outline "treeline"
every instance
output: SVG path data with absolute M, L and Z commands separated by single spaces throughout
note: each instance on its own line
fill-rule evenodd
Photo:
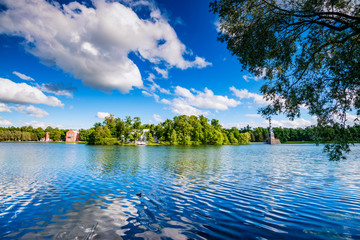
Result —
M 254 129 L 248 126 L 240 129 L 234 127 L 229 129 L 223 128 L 216 119 L 210 120 L 203 116 L 188 116 L 184 115 L 176 116 L 172 119 L 168 119 L 158 124 L 142 124 L 140 117 L 126 117 L 122 119 L 110 115 L 101 123 L 95 123 L 93 128 L 80 130 L 80 140 L 97 145 L 118 145 L 138 141 L 140 136 L 144 135 L 149 143 L 159 143 L 167 145 L 205 145 L 248 144 L 251 142 L 263 142 L 267 139 L 269 132 L 268 128 L 259 127 Z M 338 129 L 336 127 L 329 127 L 321 128 L 313 126 L 305 128 L 273 128 L 274 134 L 282 143 L 294 141 L 332 142 L 336 137 Z M 38 141 L 45 136 L 46 132 L 50 132 L 50 138 L 54 141 L 65 141 L 67 129 L 62 129 L 47 127 L 47 129 L 27 127 L 16 127 L 0 128 L 0 141 Z M 356 142 L 360 142 L 360 125 L 356 125 L 345 129 L 349 141 Z
M 38 141 L 46 135 L 46 132 L 49 132 L 50 138 L 54 141 L 65 141 L 66 135 L 67 130 L 60 129 L 56 128 L 48 127 L 45 129 L 38 127 L 40 128 L 34 128 L 30 126 L 25 126 L 21 127 L 12 127 L 4 128 L 0 127 L 0 141 Z
M 268 137 L 270 129 L 261 127 L 253 128 L 249 126 L 239 129 L 235 127 L 228 129 L 222 127 L 216 119 L 210 120 L 203 116 L 188 116 L 184 115 L 176 116 L 172 119 L 168 119 L 158 124 L 142 124 L 139 117 L 130 118 L 129 116 L 124 119 L 115 118 L 112 114 L 101 123 L 95 123 L 93 128 L 86 130 L 80 130 L 80 138 L 90 144 L 97 144 L 101 145 L 106 144 L 120 144 L 129 142 L 133 142 L 139 138 L 143 129 L 150 129 L 145 134 L 149 142 L 159 142 L 164 144 L 177 145 L 203 145 L 210 144 L 215 145 L 238 144 L 249 144 L 249 142 L 264 142 Z M 320 127 L 312 126 L 304 128 L 273 128 L 275 137 L 279 139 L 283 143 L 294 141 L 333 142 L 339 130 L 336 126 L 332 127 Z M 345 129 L 347 133 L 349 141 L 356 142 L 360 142 L 360 125 L 356 125 L 351 127 L 350 126 Z
M 116 144 L 120 144 L 137 141 L 141 135 L 145 134 L 147 141 L 150 143 L 156 142 L 167 145 L 204 145 L 209 144 L 213 145 L 234 144 L 250 144 L 250 133 L 246 132 L 240 132 L 237 128 L 225 129 L 220 125 L 218 120 L 214 119 L 210 120 L 203 116 L 188 116 L 184 115 L 176 116 L 172 120 L 168 119 L 163 122 L 156 125 L 154 124 L 142 124 L 139 117 L 126 117 L 125 119 L 117 118 L 110 114 L 102 123 L 96 123 L 92 129 L 80 131 L 80 135 L 90 144 L 107 144 L 111 145 Z M 144 133 L 143 129 L 149 130 Z

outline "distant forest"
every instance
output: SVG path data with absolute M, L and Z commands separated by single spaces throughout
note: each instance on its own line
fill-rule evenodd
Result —
M 157 124 L 142 124 L 139 117 L 127 117 L 124 119 L 116 118 L 111 114 L 101 123 L 95 123 L 93 127 L 89 129 L 80 129 L 80 141 L 85 141 L 89 144 L 104 145 L 117 145 L 134 142 L 143 134 L 143 129 L 150 129 L 145 134 L 149 143 L 159 142 L 166 145 L 206 145 L 248 144 L 251 142 L 262 142 L 266 140 L 269 132 L 268 128 L 261 127 L 253 128 L 249 126 L 239 129 L 235 127 L 228 129 L 221 126 L 218 120 L 214 119 L 210 120 L 203 116 L 191 116 L 181 115 Z M 314 126 L 303 128 L 273 128 L 275 136 L 283 143 L 291 141 L 304 141 L 331 142 L 334 138 L 337 130 L 333 127 L 319 128 Z M 65 141 L 66 133 L 69 129 L 61 129 L 49 127 L 45 128 L 47 129 L 27 127 L 14 127 L 0 128 L 0 141 L 38 141 L 45 136 L 46 132 L 50 132 L 50 138 L 54 141 Z M 350 141 L 355 142 L 360 142 L 360 124 L 346 128 Z M 322 135 L 321 140 L 318 136 Z

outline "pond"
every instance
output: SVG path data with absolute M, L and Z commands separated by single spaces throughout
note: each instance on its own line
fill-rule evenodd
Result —
M 360 145 L 353 146 L 347 161 L 329 162 L 321 147 L 310 144 L 267 145 L 183 147 L 157 146 L 90 146 L 79 144 L 42 143 L 0 143 L 0 239 L 7 239 L 360 239 Z

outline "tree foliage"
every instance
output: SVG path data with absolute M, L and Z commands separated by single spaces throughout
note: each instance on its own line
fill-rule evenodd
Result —
M 300 108 L 305 105 L 310 114 L 317 117 L 319 127 L 332 126 L 339 129 L 338 136 L 333 145 L 327 146 L 325 150 L 330 154 L 331 159 L 337 160 L 343 157 L 343 152 L 350 151 L 345 130 L 349 112 L 354 111 L 360 116 L 360 5 L 358 0 L 328 0 L 324 1 L 312 0 L 216 0 L 209 5 L 213 12 L 219 15 L 220 27 L 219 40 L 226 43 L 229 51 L 238 58 L 243 68 L 259 77 L 263 77 L 266 81 L 261 90 L 267 100 L 272 102 L 270 106 L 261 109 L 262 114 L 268 117 L 272 115 L 282 113 L 291 119 L 300 116 Z M 320 131 L 319 139 L 324 138 Z
M 209 144 L 213 145 L 242 144 L 248 144 L 251 142 L 264 142 L 267 138 L 269 132 L 267 128 L 258 127 L 253 129 L 249 126 L 240 129 L 233 127 L 230 129 L 223 128 L 216 119 L 210 120 L 203 116 L 188 116 L 182 115 L 176 116 L 173 120 L 169 119 L 156 125 L 152 124 L 138 124 L 141 118 L 135 118 L 127 117 L 123 120 L 112 116 L 113 120 L 110 121 L 106 120 L 102 123 L 94 124 L 93 128 L 80 130 L 80 140 L 85 141 L 89 144 L 106 145 L 118 145 L 135 141 L 143 129 L 149 129 L 144 133 L 149 143 L 157 142 L 167 145 L 194 145 Z M 307 141 L 334 142 L 339 136 L 338 131 L 345 131 L 349 141 L 356 142 L 360 142 L 360 125 L 344 128 L 336 126 L 297 128 L 273 128 L 275 136 L 283 143 L 290 141 Z M 14 127 L 0 128 L 0 141 L 38 141 L 45 136 L 45 130 L 50 131 L 50 137 L 58 138 L 60 133 L 61 140 L 65 140 L 66 129 L 50 128 L 45 129 L 28 127 Z M 316 139 L 318 135 L 324 136 L 321 140 Z

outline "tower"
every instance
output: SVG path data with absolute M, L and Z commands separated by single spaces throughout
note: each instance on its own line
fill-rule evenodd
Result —
M 271 122 L 271 117 L 269 120 L 269 131 L 268 138 L 271 139 L 275 139 L 275 138 L 272 127 Z
M 280 140 L 274 137 L 276 136 L 274 135 L 271 123 L 271 118 L 269 118 L 269 130 L 268 139 L 266 141 L 267 144 L 281 144 Z

